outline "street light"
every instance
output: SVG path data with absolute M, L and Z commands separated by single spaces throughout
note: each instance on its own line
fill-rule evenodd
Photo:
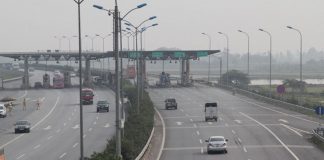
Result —
M 210 81 L 210 55 L 208 55 L 208 84 Z M 209 50 L 211 50 L 211 36 L 210 35 L 205 33 L 200 33 L 208 37 L 209 41 Z
M 287 26 L 288 29 L 290 29 L 294 30 L 298 32 L 300 36 L 300 97 L 302 94 L 302 50 L 303 42 L 303 38 L 302 34 L 300 30 L 290 26 Z
M 138 43 L 137 36 L 139 31 L 138 28 L 146 22 L 157 18 L 156 16 L 152 16 L 145 20 L 140 23 L 139 25 L 135 26 L 131 23 L 129 21 L 123 20 L 126 22 L 125 25 L 132 27 L 135 29 L 136 45 L 136 58 L 137 64 L 136 62 L 137 78 L 137 113 L 141 112 L 140 111 L 139 106 L 139 101 L 140 103 L 139 98 L 140 100 L 139 96 L 140 94 L 139 79 L 140 81 L 139 76 L 139 62 L 138 49 L 138 45 L 137 41 Z M 132 30 L 128 27 L 125 29 L 130 30 Z
M 102 49 L 104 54 L 105 50 L 105 39 L 113 34 L 109 34 L 105 36 L 102 36 L 98 34 L 97 34 L 94 36 L 100 37 L 102 39 L 103 45 L 102 46 L 103 48 Z M 104 70 L 105 65 L 104 61 L 104 57 L 102 63 L 103 64 L 102 69 L 102 73 Z M 109 67 L 109 57 L 108 59 L 108 69 Z
M 71 37 L 63 36 L 62 37 L 63 39 L 67 39 L 69 43 L 69 52 L 71 52 Z
M 220 34 L 225 36 L 227 44 L 226 50 L 227 54 L 226 55 L 227 57 L 226 62 L 227 60 L 226 65 L 226 73 L 227 71 L 226 76 L 226 84 L 228 87 L 229 75 L 229 71 L 228 73 L 229 65 L 229 38 L 227 34 L 221 32 L 217 32 Z
M 248 55 L 247 58 L 248 56 L 247 60 L 248 58 L 247 63 L 247 74 L 249 78 L 250 66 L 249 67 L 250 63 L 250 37 L 248 33 L 241 30 L 238 30 L 238 32 L 240 32 L 246 35 L 247 37 L 247 41 L 248 39 L 247 44 L 248 45 L 247 48 L 248 49 L 247 54 Z
M 92 51 L 94 51 L 94 45 L 93 47 L 94 43 L 93 44 L 95 37 L 95 36 L 84 35 L 86 36 L 84 37 L 90 38 L 92 43 Z
M 264 32 L 269 35 L 270 41 L 270 50 L 269 54 L 270 60 L 270 70 L 269 85 L 269 96 L 271 99 L 271 88 L 272 84 L 271 86 L 272 76 L 272 37 L 271 33 L 263 29 L 260 29 L 258 30 Z
M 80 160 L 84 160 L 84 154 L 83 133 L 83 115 L 82 98 L 81 100 L 82 94 L 81 96 L 82 90 L 82 53 L 81 55 L 82 49 L 81 32 L 81 5 L 84 0 L 74 0 L 75 2 L 78 6 L 78 29 L 79 47 L 79 52 L 78 56 L 79 60 L 79 98 L 80 116 Z
M 55 39 L 58 39 L 58 44 L 59 48 L 58 48 L 60 52 L 61 48 L 61 43 L 62 37 L 58 36 L 54 36 Z

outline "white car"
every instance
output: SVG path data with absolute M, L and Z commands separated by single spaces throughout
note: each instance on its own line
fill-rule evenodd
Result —
M 222 136 L 211 136 L 210 138 L 205 141 L 209 144 L 207 144 L 207 153 L 209 154 L 214 151 L 216 152 L 220 152 L 227 153 L 227 143 L 228 139 L 226 139 Z
M 6 107 L 5 108 L 4 104 L 0 104 L 0 117 L 6 117 L 7 116 Z

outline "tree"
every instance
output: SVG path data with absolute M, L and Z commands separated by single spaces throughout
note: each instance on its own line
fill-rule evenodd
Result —
M 292 92 L 295 93 L 296 91 L 297 90 L 303 89 L 302 90 L 302 92 L 304 92 L 306 84 L 306 83 L 305 81 L 301 81 L 301 83 L 299 80 L 293 79 L 285 79 L 283 82 L 283 84 L 290 87 L 291 89 L 292 87 Z
M 250 80 L 248 76 L 244 73 L 237 70 L 230 70 L 230 71 L 223 74 L 222 74 L 221 78 L 221 82 L 224 84 L 228 83 L 227 82 L 227 75 L 228 77 L 228 81 L 229 85 L 236 85 L 238 87 L 243 87 L 249 84 L 250 82 Z

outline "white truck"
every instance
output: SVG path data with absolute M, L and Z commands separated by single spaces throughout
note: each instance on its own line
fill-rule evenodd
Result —
M 209 120 L 213 120 L 217 121 L 218 117 L 218 103 L 216 102 L 212 102 L 214 103 L 205 103 L 205 121 L 207 122 Z

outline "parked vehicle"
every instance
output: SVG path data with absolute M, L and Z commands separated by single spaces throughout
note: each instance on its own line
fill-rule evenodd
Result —
M 226 139 L 222 136 L 212 136 L 208 139 L 204 141 L 208 143 L 207 146 L 207 153 L 209 154 L 214 151 L 216 152 L 220 152 L 227 153 L 227 145 L 228 139 Z
M 38 89 L 39 88 L 43 88 L 43 86 L 41 82 L 35 82 L 34 84 L 34 88 Z
M 30 132 L 31 124 L 26 120 L 20 120 L 16 122 L 14 126 L 15 126 L 15 133 L 19 133 L 23 132 L 28 133 Z
M 217 121 L 218 117 L 218 110 L 217 106 L 218 107 L 216 102 L 212 103 L 205 103 L 205 121 L 212 120 L 213 120 Z
M 176 99 L 173 98 L 169 98 L 165 100 L 165 107 L 167 110 L 171 108 L 176 110 L 177 108 L 177 104 Z
M 94 91 L 90 88 L 84 88 L 83 90 L 82 88 L 81 96 L 82 104 L 93 104 Z
M 0 104 L 0 118 L 3 118 L 7 116 L 7 113 L 6 108 L 4 104 Z
M 102 101 L 98 101 L 97 104 L 97 112 L 99 112 L 104 111 L 109 112 L 109 105 L 108 101 L 104 100 L 100 100 Z
M 64 77 L 62 73 L 55 73 L 53 79 L 53 88 L 60 89 L 64 88 Z

